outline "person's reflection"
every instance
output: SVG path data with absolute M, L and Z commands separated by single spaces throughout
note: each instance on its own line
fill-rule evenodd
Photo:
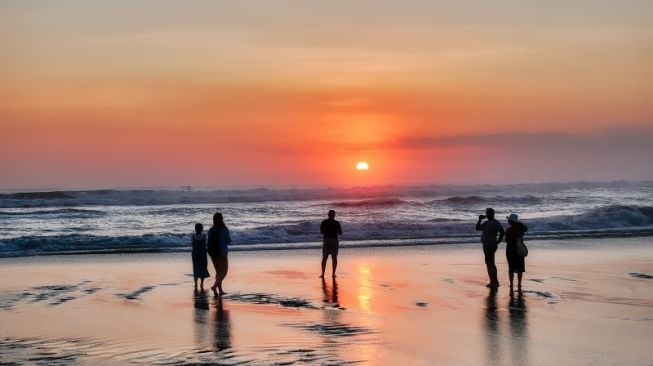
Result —
M 332 278 L 332 283 L 331 287 L 328 286 L 326 280 L 322 278 L 323 301 L 324 305 L 323 314 L 323 318 L 324 326 L 335 329 L 341 326 L 340 319 L 340 306 L 338 296 L 338 286 L 336 278 Z M 325 334 L 323 338 L 325 347 L 337 351 L 338 347 L 338 341 L 337 337 L 331 337 Z
M 528 364 L 528 346 L 527 342 L 528 338 L 527 325 L 527 311 L 526 302 L 521 292 L 519 292 L 517 298 L 511 293 L 508 307 L 510 322 L 511 346 L 511 352 L 513 360 L 513 364 L 519 365 Z
M 206 292 L 195 289 L 194 294 L 194 317 L 195 343 L 199 349 L 204 349 L 208 346 L 207 342 L 208 338 L 208 325 L 209 305 Z
M 340 308 L 338 297 L 338 286 L 336 278 L 332 278 L 332 286 L 330 290 L 327 285 L 326 281 L 323 277 L 322 282 L 322 287 L 324 296 L 323 301 L 326 304 L 333 307 Z
M 499 322 L 497 310 L 497 288 L 490 288 L 489 293 L 486 299 L 485 318 L 485 330 L 488 364 L 500 364 L 502 363 L 500 359 L 501 353 L 499 348 L 500 346 L 500 341 Z
M 216 308 L 214 327 L 214 352 L 218 352 L 227 349 L 231 348 L 231 327 L 229 311 L 224 309 L 222 298 L 216 296 L 215 300 Z

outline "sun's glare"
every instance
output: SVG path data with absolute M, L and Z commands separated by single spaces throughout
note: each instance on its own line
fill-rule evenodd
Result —
M 357 163 L 356 168 L 358 170 L 368 170 L 369 168 L 369 166 L 367 162 L 362 161 Z

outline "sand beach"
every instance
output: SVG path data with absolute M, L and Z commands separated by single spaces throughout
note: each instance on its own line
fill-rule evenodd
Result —
M 230 272 L 224 287 L 228 294 L 221 299 L 212 297 L 209 291 L 195 293 L 192 286 L 190 253 L 47 256 L 0 259 L 0 361 L 9 364 L 286 364 L 355 364 L 544 365 L 610 365 L 617 364 L 648 365 L 653 363 L 650 341 L 653 331 L 653 252 L 649 238 L 566 241 L 532 241 L 522 296 L 509 294 L 504 254 L 497 256 L 501 286 L 496 293 L 484 287 L 486 279 L 479 245 L 450 245 L 392 248 L 366 248 L 342 250 L 338 278 L 320 280 L 318 250 L 232 252 Z

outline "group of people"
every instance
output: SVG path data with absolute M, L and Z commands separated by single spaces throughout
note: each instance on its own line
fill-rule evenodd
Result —
M 213 217 L 213 227 L 208 231 L 208 235 L 203 233 L 203 226 L 200 222 L 195 225 L 195 233 L 191 235 L 192 251 L 193 273 L 195 287 L 197 290 L 197 283 L 200 279 L 200 286 L 203 290 L 204 279 L 210 277 L 208 270 L 207 252 L 213 264 L 216 272 L 214 285 L 210 288 L 216 296 L 221 296 L 225 294 L 222 283 L 226 276 L 228 271 L 228 246 L 231 242 L 230 234 L 223 217 L 222 213 L 215 213 Z
M 495 261 L 495 254 L 498 248 L 498 244 L 505 238 L 507 244 L 506 249 L 506 255 L 509 268 L 509 276 L 511 292 L 513 288 L 514 273 L 518 276 L 518 291 L 521 293 L 522 275 L 525 270 L 525 254 L 520 248 L 523 244 L 523 236 L 528 229 L 519 219 L 518 215 L 513 213 L 506 217 L 510 226 L 505 232 L 500 222 L 495 219 L 495 211 L 491 208 L 487 208 L 484 216 L 480 215 L 475 229 L 482 232 L 481 239 L 489 281 L 487 287 L 495 289 L 499 286 Z M 213 215 L 213 227 L 204 235 L 202 223 L 195 224 L 195 233 L 191 235 L 193 268 L 193 274 L 196 290 L 199 279 L 202 290 L 205 278 L 209 278 L 207 254 L 211 259 L 216 272 L 214 285 L 210 288 L 216 296 L 222 296 L 225 292 L 222 287 L 222 283 L 228 273 L 228 247 L 231 242 L 229 231 L 220 212 Z M 339 237 L 342 233 L 341 225 L 335 218 L 335 210 L 329 210 L 327 219 L 321 222 L 320 232 L 323 237 L 321 272 L 320 278 L 324 278 L 328 256 L 332 258 L 332 277 L 336 278 L 337 260 L 339 249 Z
M 506 254 L 509 270 L 510 289 L 513 291 L 514 274 L 517 273 L 518 283 L 518 290 L 521 294 L 522 284 L 522 275 L 525 270 L 525 256 L 527 252 L 520 250 L 520 246 L 523 246 L 523 239 L 524 233 L 529 229 L 519 219 L 518 215 L 513 213 L 506 217 L 508 221 L 509 227 L 505 232 L 500 222 L 495 219 L 495 210 L 487 207 L 485 215 L 480 215 L 476 225 L 476 230 L 482 232 L 481 239 L 489 281 L 487 287 L 494 289 L 500 286 L 497 275 L 497 269 L 495 263 L 495 254 L 498 248 L 498 244 L 502 241 L 505 235 L 506 245 Z

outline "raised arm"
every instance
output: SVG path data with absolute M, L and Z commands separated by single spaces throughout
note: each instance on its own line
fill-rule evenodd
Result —
M 476 229 L 477 231 L 481 231 L 482 230 L 481 221 L 483 220 L 483 216 L 481 215 L 478 220 L 476 224 Z

